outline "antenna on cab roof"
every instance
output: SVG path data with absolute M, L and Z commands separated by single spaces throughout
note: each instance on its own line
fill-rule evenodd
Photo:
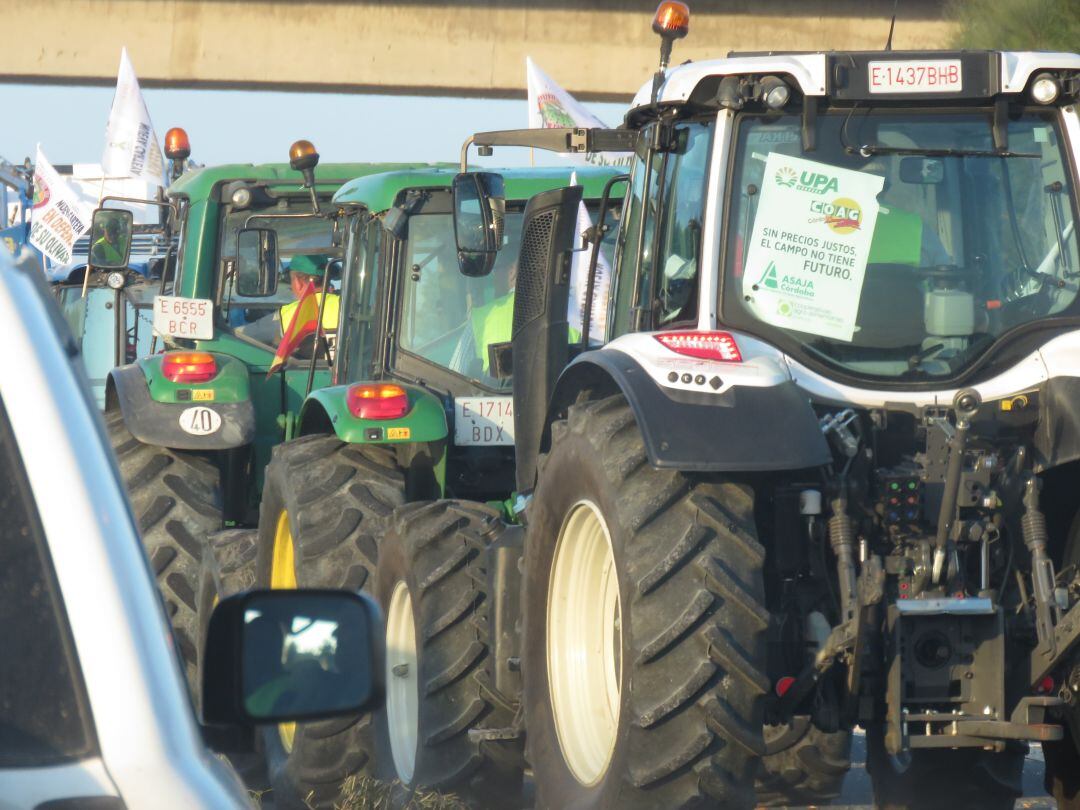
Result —
M 892 51 L 892 42 L 896 19 L 897 11 L 899 0 L 894 0 L 894 4 L 890 26 L 888 37 L 884 49 L 886 51 Z

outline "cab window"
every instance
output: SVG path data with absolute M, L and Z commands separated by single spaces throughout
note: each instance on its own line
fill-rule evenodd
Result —
M 97 746 L 82 677 L 43 530 L 13 431 L 0 399 L 0 513 L 5 517 L 0 523 L 0 644 L 6 655 L 0 670 L 0 768 L 39 767 L 75 761 L 94 754 Z
M 469 278 L 458 272 L 452 218 L 450 213 L 420 213 L 411 217 L 403 261 L 404 275 L 399 343 L 401 348 L 430 362 L 494 388 L 509 387 L 509 380 L 499 380 L 491 376 L 488 346 L 509 341 L 512 328 L 514 289 L 523 211 L 507 211 L 504 232 L 504 243 L 499 252 L 494 270 L 486 277 Z
M 637 156 L 629 192 L 627 222 L 620 246 L 619 287 L 615 304 L 615 336 L 637 329 L 633 309 L 635 305 L 649 313 L 644 322 L 654 328 L 696 320 L 696 312 L 703 214 L 711 136 L 711 122 L 688 122 L 674 127 L 672 149 L 668 152 Z
M 339 382 L 371 378 L 377 313 L 376 308 L 380 273 L 382 230 L 377 219 L 357 215 L 350 218 L 347 228 L 345 262 L 344 306 L 339 335 L 338 353 Z

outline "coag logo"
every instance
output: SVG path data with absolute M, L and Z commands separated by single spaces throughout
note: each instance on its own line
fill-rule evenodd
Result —
M 797 174 L 794 169 L 787 167 L 782 167 L 776 172 L 775 179 L 776 183 L 780 186 L 790 188 L 795 186 L 797 181 Z
M 821 216 L 810 219 L 810 222 L 823 222 L 835 233 L 839 235 L 847 235 L 861 228 L 861 206 L 855 201 L 848 198 L 838 198 L 831 202 L 815 201 L 810 204 L 810 211 Z

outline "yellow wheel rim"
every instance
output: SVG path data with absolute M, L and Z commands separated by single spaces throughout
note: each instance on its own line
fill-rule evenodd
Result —
M 295 589 L 297 585 L 294 546 L 288 511 L 283 509 L 278 518 L 275 530 L 271 569 L 270 585 L 272 589 Z M 296 722 L 278 724 L 279 737 L 286 752 L 292 751 L 296 730 Z

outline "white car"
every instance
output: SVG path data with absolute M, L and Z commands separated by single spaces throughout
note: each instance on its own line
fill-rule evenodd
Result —
M 39 274 L 19 269 L 6 249 L 0 247 L 0 321 L 3 325 L 0 395 L 0 650 L 0 808 L 143 808 L 250 807 L 247 793 L 231 768 L 207 748 L 176 658 L 168 623 L 75 345 Z M 288 716 L 273 704 L 258 714 L 243 701 L 260 676 L 252 661 L 268 661 L 276 676 L 283 679 L 280 648 L 267 656 L 243 626 L 262 614 L 282 616 L 280 600 L 266 609 L 254 604 L 256 593 L 224 601 L 211 620 L 209 660 L 217 656 L 217 678 L 205 695 L 219 725 L 242 727 L 256 722 L 347 713 L 361 709 L 380 692 L 369 672 L 349 673 L 351 697 L 337 694 L 338 706 L 294 700 L 304 689 L 294 687 Z M 369 609 L 349 593 L 317 596 L 340 612 L 342 595 Z M 312 603 L 297 609 L 324 631 L 333 625 L 312 617 Z M 283 625 L 286 635 L 302 621 L 291 615 Z M 368 670 L 375 652 L 368 641 L 363 657 Z M 292 605 L 297 606 L 303 594 L 294 593 Z

